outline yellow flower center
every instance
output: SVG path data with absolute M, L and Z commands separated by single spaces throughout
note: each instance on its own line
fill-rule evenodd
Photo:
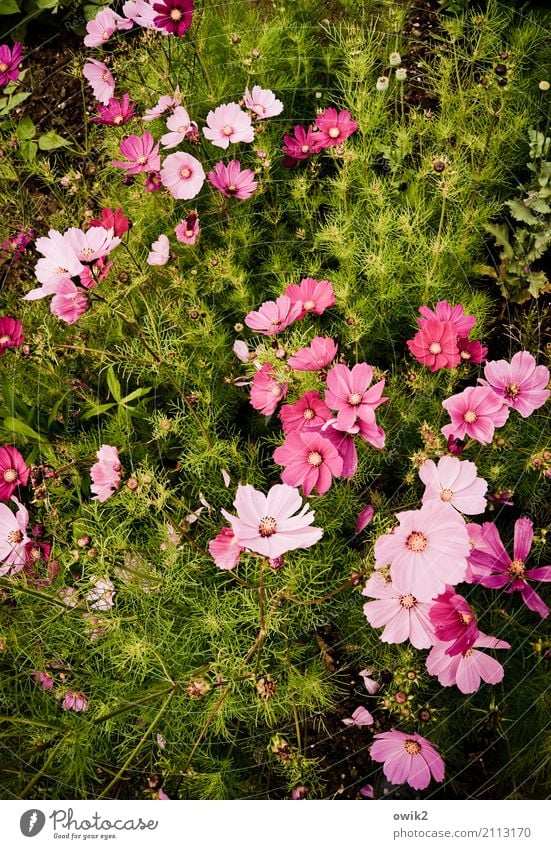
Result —
M 275 518 L 266 516 L 260 520 L 259 526 L 259 530 L 260 536 L 264 538 L 272 536 L 277 530 L 277 522 Z
M 448 489 L 443 489 L 440 493 L 440 499 L 444 502 L 448 502 L 452 500 L 454 494 L 452 490 Z
M 328 134 L 330 137 L 334 139 L 339 137 L 341 133 L 340 129 L 337 127 L 333 127 L 329 129 Z
M 321 454 L 317 451 L 313 451 L 308 454 L 307 460 L 309 464 L 315 467 L 319 467 L 323 462 L 323 458 Z
M 304 410 L 303 415 L 304 419 L 308 420 L 312 420 L 315 416 L 315 412 L 313 409 L 308 407 Z
M 172 9 L 170 13 L 170 17 L 174 22 L 178 22 L 182 17 L 182 12 L 178 9 Z
M 518 559 L 512 561 L 509 567 L 509 571 L 512 576 L 516 578 L 524 578 L 525 572 L 525 561 Z
M 412 739 L 407 739 L 404 743 L 404 748 L 407 753 L 412 756 L 419 754 L 421 750 L 420 744 L 416 741 Z
M 429 349 L 430 353 L 434 355 L 441 353 L 442 349 L 440 343 L 435 341 L 430 344 Z
M 180 171 L 180 176 L 184 179 L 188 179 L 191 175 L 192 174 L 191 169 L 186 166 L 184 166 Z
M 477 419 L 477 415 L 475 411 L 471 409 L 469 409 L 464 413 L 463 418 L 466 423 L 469 424 L 475 423 Z
M 315 308 L 315 302 L 312 300 L 308 300 L 303 303 L 304 309 L 309 311 Z
M 18 474 L 16 470 L 12 468 L 9 468 L 4 471 L 3 476 L 3 480 L 7 483 L 13 483 L 17 480 Z
M 233 128 L 229 125 L 225 125 L 222 130 L 223 135 L 227 137 L 231 136 L 233 132 Z
M 400 602 L 401 606 L 408 610 L 412 609 L 416 604 L 416 598 L 411 594 L 407 594 L 400 597 Z
M 363 396 L 359 393 L 358 392 L 354 392 L 349 395 L 347 401 L 348 399 L 348 403 L 352 406 L 357 406 L 361 404 Z
M 415 553 L 419 553 L 424 551 L 426 549 L 428 540 L 426 536 L 422 532 L 414 531 L 408 537 L 406 541 L 406 545 L 409 549 Z

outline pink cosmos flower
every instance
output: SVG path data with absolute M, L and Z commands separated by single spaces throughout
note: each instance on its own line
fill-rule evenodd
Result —
M 69 324 L 75 324 L 79 319 L 89 308 L 89 301 L 85 293 L 67 278 L 58 285 L 54 296 L 50 304 L 50 309 L 51 313 L 63 321 Z
M 357 517 L 355 528 L 355 532 L 358 534 L 362 532 L 372 520 L 374 515 L 375 510 L 374 505 L 370 504 L 363 508 L 360 512 Z
M 383 449 L 385 445 L 386 434 L 382 427 L 381 427 L 374 422 L 366 422 L 359 419 L 357 423 L 358 431 L 358 435 L 365 441 L 377 449 Z
M 250 402 L 253 407 L 264 415 L 269 416 L 274 412 L 279 402 L 286 397 L 288 387 L 288 383 L 280 383 L 277 379 L 269 363 L 265 363 L 255 374 L 252 381 L 252 385 L 250 393 Z
M 479 364 L 485 361 L 489 349 L 480 342 L 476 340 L 470 341 L 466 338 L 458 338 L 457 343 L 461 362 L 468 363 Z
M 9 501 L 16 489 L 20 486 L 26 486 L 30 471 L 18 449 L 12 446 L 4 446 L 0 448 L 0 501 Z
M 242 362 L 249 362 L 251 358 L 251 353 L 247 345 L 244 341 L 240 340 L 235 340 L 234 344 L 232 348 L 233 352 L 238 359 Z
M 288 363 L 293 369 L 301 371 L 319 371 L 326 367 L 336 357 L 338 346 L 332 339 L 324 337 L 314 337 L 311 342 L 309 347 L 303 348 L 287 360 Z
M 315 487 L 320 495 L 326 493 L 332 485 L 332 477 L 337 477 L 342 473 L 343 462 L 336 449 L 330 441 L 320 434 L 306 430 L 289 432 L 283 444 L 276 449 L 273 455 L 274 461 L 278 464 L 286 467 L 281 475 L 282 481 L 292 486 L 302 486 L 304 495 L 307 498 Z
M 319 428 L 329 419 L 331 414 L 329 409 L 316 391 L 308 391 L 297 401 L 293 404 L 286 404 L 282 406 L 279 415 L 284 433 L 287 434 L 296 431 L 300 431 L 315 428 Z
M 156 241 L 153 242 L 151 246 L 151 250 L 147 258 L 147 264 L 154 266 L 161 266 L 166 264 L 170 257 L 170 245 L 167 235 L 161 234 Z
M 392 581 L 398 591 L 411 594 L 421 601 L 430 601 L 436 594 L 445 590 L 446 584 L 455 584 L 463 580 L 467 569 L 467 558 L 470 552 L 469 537 L 464 521 L 460 515 L 444 504 L 428 502 L 419 510 L 406 511 L 395 514 L 400 524 L 392 533 L 381 535 L 375 543 L 376 569 L 390 564 Z
M 325 401 L 330 408 L 337 411 L 336 426 L 339 430 L 347 432 L 358 432 L 353 429 L 359 419 L 367 424 L 375 424 L 375 415 L 374 410 L 389 398 L 381 397 L 385 382 L 384 378 L 369 389 L 373 376 L 373 369 L 365 363 L 358 363 L 351 370 L 344 364 L 334 365 L 327 375 L 327 390 L 325 394 Z
M 134 109 L 135 105 L 130 99 L 129 95 L 125 92 L 120 101 L 113 97 L 110 98 L 107 106 L 97 105 L 98 116 L 91 119 L 92 122 L 115 126 L 121 126 L 130 120 L 134 115 Z
M 15 574 L 25 567 L 26 560 L 26 553 L 25 548 L 30 539 L 27 534 L 27 527 L 29 519 L 28 511 L 13 495 L 11 499 L 18 509 L 15 515 L 6 504 L 0 504 L 0 565 L 0 576 Z
M 155 106 L 145 112 L 142 119 L 144 121 L 151 121 L 161 116 L 168 110 L 173 110 L 180 105 L 180 96 L 178 91 L 178 96 L 162 95 Z
M 196 197 L 201 190 L 205 179 L 205 173 L 200 162 L 188 153 L 178 152 L 168 155 L 164 160 L 160 174 L 162 183 L 176 199 L 190 199 Z
M 244 100 L 246 108 L 254 112 L 258 119 L 265 119 L 279 115 L 283 110 L 284 106 L 282 102 L 276 98 L 274 93 L 270 90 L 266 90 L 255 84 L 250 93 L 248 87 L 245 89 Z
M 87 710 L 88 704 L 86 696 L 81 692 L 69 691 L 65 696 L 62 702 L 62 708 L 65 710 L 71 710 L 75 712 L 83 712 Z
M 237 491 L 234 503 L 238 516 L 234 516 L 222 510 L 222 514 L 230 522 L 238 544 L 249 550 L 269 558 L 274 559 L 292 550 L 308 548 L 320 540 L 323 533 L 321 528 L 311 527 L 315 515 L 313 511 L 308 512 L 309 508 L 308 502 L 302 506 L 302 500 L 297 489 L 284 484 L 273 485 L 266 496 L 249 485 L 239 485 Z
M 95 219 L 90 222 L 90 227 L 102 227 L 106 230 L 112 230 L 115 236 L 120 237 L 128 231 L 132 225 L 128 218 L 123 215 L 122 207 L 118 207 L 114 212 L 111 208 L 102 208 L 101 213 L 101 219 Z
M 420 327 L 424 326 L 427 320 L 431 320 L 437 319 L 442 322 L 448 322 L 452 324 L 456 336 L 462 338 L 468 338 L 469 334 L 476 322 L 476 317 L 465 314 L 464 307 L 460 304 L 453 306 L 446 301 L 441 301 L 436 304 L 434 311 L 426 306 L 419 306 L 419 312 L 422 317 L 417 320 Z
M 351 717 L 343 719 L 342 721 L 345 726 L 354 726 L 359 727 L 373 725 L 374 723 L 374 719 L 367 709 L 361 706 L 353 712 Z
M 91 589 L 86 596 L 87 602 L 91 608 L 104 612 L 110 610 L 114 605 L 114 601 L 115 589 L 113 584 L 108 578 L 102 578 L 92 577 L 91 581 L 93 585 Z
M 25 337 L 22 331 L 23 327 L 22 322 L 9 316 L 0 317 L 0 354 L 1 356 L 8 347 L 18 347 L 22 345 Z
M 477 624 L 476 616 L 464 597 L 456 593 L 454 587 L 447 585 L 445 591 L 434 599 L 429 611 L 429 617 L 434 629 L 437 641 L 447 643 L 446 654 L 452 656 L 466 652 L 473 647 L 480 633 Z
M 103 45 L 108 41 L 115 31 L 128 29 L 132 27 L 132 21 L 120 16 L 111 9 L 107 8 L 99 11 L 96 15 L 94 19 L 89 20 L 86 25 L 87 34 L 84 38 L 84 42 L 85 46 L 94 48 Z
M 153 10 L 159 14 L 152 19 L 155 27 L 167 33 L 181 37 L 185 34 L 191 25 L 194 5 L 192 0 L 161 0 L 163 2 L 153 3 Z
M 138 25 L 144 28 L 155 29 L 154 20 L 156 13 L 151 4 L 151 0 L 126 0 L 122 8 L 124 16 Z
M 432 777 L 439 782 L 444 779 L 445 771 L 445 765 L 436 747 L 423 737 L 416 733 L 403 733 L 394 728 L 392 730 L 374 735 L 374 742 L 370 748 L 370 755 L 373 760 L 384 764 L 383 771 L 388 781 L 394 784 L 401 784 L 406 783 L 416 790 L 423 790 L 429 785 Z
M 120 161 L 114 160 L 110 163 L 114 166 L 125 170 L 127 174 L 137 174 L 142 172 L 155 171 L 160 170 L 159 143 L 155 144 L 154 140 L 151 134 L 146 131 L 140 137 L 133 134 L 125 138 L 120 142 L 119 149 L 121 153 L 128 161 Z
M 11 81 L 17 81 L 19 77 L 19 66 L 23 57 L 23 45 L 17 41 L 11 49 L 8 45 L 4 44 L 0 45 L 0 86 L 4 86 Z
M 525 604 L 543 618 L 548 616 L 549 608 L 527 581 L 551 581 L 551 566 L 526 569 L 526 561 L 529 555 L 533 539 L 533 523 L 528 517 L 521 517 L 515 522 L 514 535 L 513 558 L 512 561 L 503 545 L 495 524 L 490 522 L 482 525 L 479 539 L 475 539 L 475 543 L 470 552 L 469 562 L 475 571 L 474 582 L 479 583 L 486 587 L 497 589 L 505 588 L 506 593 L 519 591 Z
M 103 444 L 96 454 L 98 462 L 91 467 L 90 473 L 92 481 L 91 490 L 94 494 L 93 500 L 97 500 L 103 502 L 107 500 L 119 486 L 121 475 L 121 465 L 116 447 Z
M 363 607 L 364 614 L 372 627 L 377 628 L 385 626 L 380 638 L 385 643 L 401 643 L 409 639 L 413 646 L 419 649 L 429 648 L 435 641 L 434 629 L 429 618 L 431 606 L 430 602 L 418 600 L 411 592 L 398 591 L 394 585 L 388 582 L 380 573 L 377 572 L 370 576 L 361 595 L 376 599 L 365 603 Z
M 325 280 L 318 281 L 309 277 L 301 280 L 300 285 L 290 284 L 285 291 L 285 295 L 290 299 L 293 304 L 298 303 L 302 304 L 299 319 L 310 313 L 320 315 L 328 308 L 334 305 L 336 301 L 332 285 L 329 281 Z
M 479 379 L 480 383 L 491 388 L 504 404 L 518 411 L 523 418 L 530 416 L 533 412 L 544 404 L 550 395 L 550 391 L 546 388 L 550 377 L 549 370 L 543 365 L 537 365 L 534 357 L 528 351 L 520 351 L 515 354 L 510 363 L 505 360 L 487 362 L 484 371 L 485 380 Z
M 254 129 L 249 115 L 241 109 L 238 103 L 229 103 L 221 105 L 214 110 L 209 111 L 206 121 L 208 126 L 203 129 L 203 134 L 213 145 L 227 150 L 229 143 L 252 142 L 254 138 Z
M 194 135 L 197 131 L 197 124 L 191 121 L 188 113 L 185 108 L 177 105 L 172 114 L 167 120 L 167 127 L 170 132 L 166 133 L 161 138 L 161 144 L 166 148 L 172 148 L 181 143 L 184 139 Z
M 349 110 L 343 110 L 339 112 L 334 108 L 327 108 L 322 114 L 317 116 L 315 123 L 319 131 L 321 137 L 320 141 L 324 148 L 341 144 L 358 129 L 358 123 L 352 119 Z
M 251 311 L 245 318 L 245 324 L 251 329 L 268 336 L 276 334 L 283 331 L 298 318 L 301 309 L 300 304 L 294 303 L 286 296 L 280 296 L 274 301 L 267 301 L 262 304 L 258 311 Z
M 53 688 L 54 684 L 54 680 L 48 673 L 36 670 L 32 673 L 32 677 L 35 683 L 40 684 L 45 691 L 49 690 Z
M 434 501 L 450 505 L 465 514 L 471 515 L 485 512 L 487 503 L 485 496 L 488 486 L 485 480 L 477 476 L 477 466 L 471 461 L 460 461 L 457 457 L 443 456 L 436 465 L 433 460 L 427 460 L 419 469 L 419 476 L 426 487 L 422 498 L 423 502 Z
M 157 793 L 157 796 L 159 800 L 170 800 L 170 798 L 163 789 L 164 788 L 160 788 Z
M 56 292 L 57 284 L 69 277 L 78 276 L 83 269 L 83 265 L 69 243 L 59 231 L 50 228 L 47 237 L 41 237 L 36 240 L 36 250 L 43 255 L 38 261 L 35 267 L 35 272 L 37 279 L 46 291 L 36 289 L 24 296 L 24 300 L 33 300 Z
M 305 128 L 297 124 L 294 128 L 294 135 L 285 134 L 283 149 L 284 154 L 294 160 L 306 159 L 310 156 L 319 152 L 323 146 L 323 137 L 321 133 L 317 132 L 311 127 Z
M 450 322 L 443 322 L 436 318 L 426 320 L 413 339 L 407 341 L 408 348 L 417 361 L 429 367 L 434 372 L 441 368 L 453 368 L 459 364 L 460 358 L 455 329 Z
M 363 797 L 367 799 L 374 799 L 374 789 L 372 784 L 367 784 L 359 789 L 359 794 Z
M 374 673 L 374 670 L 366 668 L 366 669 L 360 671 L 358 674 L 362 679 L 364 686 L 369 695 L 375 695 L 380 689 L 380 684 L 376 680 L 371 677 Z
M 487 683 L 496 684 L 502 680 L 504 675 L 504 669 L 498 661 L 477 649 L 482 648 L 503 649 L 510 648 L 510 644 L 480 632 L 472 647 L 461 653 L 451 657 L 447 651 L 449 644 L 438 642 L 432 648 L 426 660 L 426 668 L 430 675 L 435 675 L 442 686 L 451 686 L 455 684 L 462 693 L 469 694 L 478 690 L 481 684 L 481 679 Z
M 235 197 L 239 199 L 246 199 L 250 198 L 258 186 L 254 172 L 249 169 L 245 169 L 241 170 L 241 166 L 238 160 L 232 160 L 226 165 L 222 162 L 218 162 L 213 170 L 208 173 L 208 178 L 211 184 L 220 191 L 228 198 Z
M 99 61 L 94 59 L 87 59 L 83 69 L 83 75 L 91 86 L 93 91 L 94 97 L 105 106 L 108 106 L 110 99 L 114 97 L 115 87 L 115 80 L 106 65 Z
M 112 230 L 107 230 L 102 226 L 91 226 L 86 232 L 74 227 L 69 228 L 63 235 L 64 241 L 70 248 L 79 261 L 89 263 L 102 258 L 110 254 L 120 243 L 120 238 L 115 236 Z
M 34 230 L 28 228 L 26 229 L 19 225 L 17 229 L 18 231 L 15 235 L 10 238 L 3 240 L 0 246 L 0 262 L 5 259 L 11 259 L 12 263 L 18 261 L 32 241 L 35 234 Z
M 175 228 L 175 233 L 177 238 L 180 243 L 191 245 L 195 244 L 199 235 L 200 225 L 199 219 L 196 209 L 188 214 L 186 218 L 181 221 Z
M 343 465 L 341 477 L 346 478 L 350 478 L 354 476 L 357 470 L 358 462 L 358 456 L 353 436 L 349 434 L 336 429 L 333 423 L 334 420 L 329 420 L 322 426 L 322 430 L 325 437 L 331 441 L 341 457 L 343 461 Z
M 145 191 L 153 193 L 154 192 L 159 191 L 162 185 L 160 173 L 156 171 L 148 172 L 146 178 L 144 182 L 144 187 Z
M 442 402 L 443 406 L 451 416 L 451 424 L 445 426 L 440 430 L 447 438 L 452 436 L 456 439 L 463 439 L 468 436 L 483 444 L 489 444 L 493 439 L 495 428 L 501 427 L 507 421 L 509 410 L 502 398 L 494 393 L 490 388 L 483 386 L 467 387 L 464 391 L 449 398 Z
M 216 565 L 221 569 L 228 570 L 235 568 L 239 561 L 243 548 L 236 541 L 232 527 L 224 527 L 217 536 L 209 542 L 208 549 Z

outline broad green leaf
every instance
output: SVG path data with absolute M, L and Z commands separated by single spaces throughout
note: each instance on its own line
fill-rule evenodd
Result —
M 508 205 L 514 218 L 527 224 L 532 225 L 538 224 L 538 220 L 525 205 L 522 201 L 517 200 L 507 201 L 507 205 Z
M 28 140 L 34 138 L 36 132 L 36 128 L 34 123 L 29 116 L 24 116 L 17 126 L 15 131 L 16 137 L 20 140 Z
M 514 252 L 509 240 L 509 232 L 506 225 L 486 225 L 485 230 L 494 236 L 497 244 L 503 248 L 503 253 L 506 258 L 513 259 L 514 255 Z
M 36 7 L 40 9 L 56 9 L 59 5 L 59 0 L 35 0 Z
M 54 150 L 63 147 L 69 146 L 70 143 L 65 139 L 64 139 L 54 131 L 52 129 L 38 138 L 38 145 L 41 151 L 45 151 Z
M 4 428 L 9 432 L 16 433 L 34 441 L 39 441 L 46 444 L 48 441 L 44 436 L 38 433 L 26 423 L 13 417 L 7 417 L 4 421 Z
M 114 403 L 107 403 L 109 404 L 98 405 L 94 407 L 80 417 L 83 421 L 100 415 L 117 405 Z
M 19 150 L 22 157 L 28 161 L 34 161 L 36 158 L 38 148 L 36 142 L 29 140 L 25 140 L 20 142 L 19 146 Z
M 20 8 L 19 3 L 15 0 L 0 0 L 0 15 L 8 15 L 15 14 L 20 12 Z
M 109 366 L 107 373 L 107 383 L 110 391 L 116 401 L 120 403 L 122 395 L 121 392 L 121 387 L 120 383 L 115 374 L 112 366 Z
M 138 398 L 146 396 L 150 391 L 150 387 L 140 388 L 135 390 L 120 401 L 121 404 L 125 405 L 129 403 L 129 402 Z

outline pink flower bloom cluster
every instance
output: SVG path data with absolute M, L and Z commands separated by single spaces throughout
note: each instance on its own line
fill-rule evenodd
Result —
M 107 500 L 119 486 L 121 477 L 121 465 L 118 454 L 118 450 L 115 446 L 102 445 L 96 454 L 98 462 L 91 467 L 90 473 L 92 481 L 91 490 L 94 494 L 93 499 L 102 502 Z
M 206 120 L 207 125 L 203 130 L 203 134 L 212 144 L 225 150 L 232 144 L 243 142 L 252 142 L 254 138 L 254 129 L 249 115 L 241 109 L 238 103 L 227 103 L 219 106 L 208 113 Z
M 414 357 L 422 364 L 428 366 L 433 372 L 443 368 L 453 368 L 464 362 L 482 363 L 488 350 L 477 341 L 469 341 L 468 337 L 476 321 L 476 317 L 465 314 L 463 304 L 452 306 L 446 301 L 440 301 L 436 306 L 434 312 L 424 305 L 419 308 L 422 317 L 418 320 L 419 330 L 412 340 L 408 340 L 407 344 Z
M 125 170 L 127 174 L 137 174 L 143 172 L 159 171 L 161 165 L 159 153 L 159 143 L 155 143 L 151 134 L 146 131 L 140 136 L 132 134 L 120 142 L 119 149 L 125 160 L 113 160 L 111 164 L 114 166 Z
M 313 125 L 306 128 L 298 124 L 294 128 L 294 135 L 285 134 L 283 149 L 286 159 L 283 163 L 289 167 L 294 167 L 298 160 L 306 159 L 324 149 L 335 146 L 339 146 L 357 130 L 358 126 L 357 122 L 352 119 L 349 110 L 338 111 L 332 107 L 327 109 L 317 117 Z
M 264 302 L 258 311 L 252 311 L 245 317 L 245 324 L 251 329 L 266 335 L 272 335 L 283 331 L 296 320 L 300 320 L 310 313 L 320 315 L 329 307 L 334 305 L 336 301 L 331 283 L 325 280 L 317 281 L 312 278 L 304 278 L 299 285 L 291 284 L 285 289 L 285 294 L 274 301 Z

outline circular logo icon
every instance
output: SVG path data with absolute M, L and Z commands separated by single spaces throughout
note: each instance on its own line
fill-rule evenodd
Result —
M 30 809 L 22 814 L 20 821 L 20 829 L 23 835 L 29 837 L 33 837 L 40 833 L 45 825 L 46 819 L 45 815 L 41 810 L 35 809 Z

